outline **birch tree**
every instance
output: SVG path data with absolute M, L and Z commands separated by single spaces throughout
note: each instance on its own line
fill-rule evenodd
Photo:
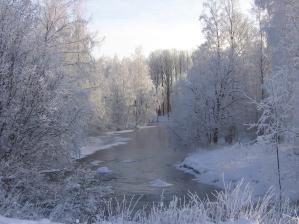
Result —
M 297 96 L 299 67 L 298 62 L 299 45 L 298 40 L 299 30 L 297 26 L 299 22 L 298 14 L 299 10 L 299 5 L 297 1 L 285 0 L 286 1 L 266 0 L 264 1 L 256 1 L 257 6 L 264 8 L 267 11 L 269 19 L 266 24 L 267 30 L 267 41 L 270 52 L 270 60 L 272 67 L 269 77 L 265 84 L 267 97 L 261 103 L 257 104 L 258 109 L 262 111 L 262 115 L 257 124 L 260 138 L 273 144 L 276 152 L 279 189 L 280 194 L 279 197 L 281 203 L 282 195 L 281 170 L 280 157 L 280 144 L 282 141 L 287 142 L 291 142 L 298 137 L 298 104 Z
M 204 10 L 200 18 L 203 25 L 203 33 L 205 36 L 205 41 L 192 55 L 193 66 L 189 71 L 186 80 L 177 84 L 180 86 L 175 90 L 186 93 L 184 97 L 177 91 L 174 95 L 180 96 L 178 101 L 173 103 L 176 111 L 173 112 L 175 123 L 179 123 L 177 128 L 182 127 L 190 125 L 195 131 L 189 135 L 194 140 L 204 144 L 217 144 L 220 139 L 228 143 L 232 143 L 237 140 L 238 135 L 249 135 L 244 124 L 256 121 L 257 117 L 256 108 L 248 103 L 248 99 L 243 98 L 244 92 L 256 98 L 260 91 L 261 85 L 259 81 L 260 77 L 258 68 L 256 43 L 261 43 L 256 36 L 258 32 L 255 26 L 245 15 L 241 13 L 236 0 L 218 1 L 209 0 L 204 3 Z M 188 117 L 192 119 L 191 124 L 182 117 Z M 185 112 L 185 116 L 178 115 Z M 264 67 L 262 72 L 266 72 Z

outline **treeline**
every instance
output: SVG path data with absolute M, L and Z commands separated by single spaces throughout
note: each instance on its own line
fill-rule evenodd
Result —
M 177 81 L 186 77 L 188 71 L 192 64 L 191 57 L 187 51 L 167 50 L 159 50 L 152 52 L 148 58 L 146 58 L 139 47 L 131 57 L 120 59 L 116 56 L 113 58 L 102 57 L 97 62 L 97 72 L 93 74 L 95 82 L 91 88 L 95 90 L 91 95 L 91 101 L 94 106 L 95 123 L 97 128 L 104 129 L 115 129 L 119 130 L 147 124 L 156 120 L 158 116 L 168 115 L 171 111 L 171 99 L 174 87 Z
M 177 81 L 181 80 L 185 78 L 189 69 L 190 69 L 192 65 L 192 61 L 190 53 L 186 51 L 179 51 L 174 49 L 172 50 L 158 50 L 151 53 L 149 57 L 148 61 L 150 72 L 151 77 L 153 81 L 157 92 L 161 92 L 162 96 L 161 97 L 161 102 L 157 110 L 157 114 L 160 116 L 170 115 L 169 114 L 171 111 L 171 98 L 173 95 L 173 88 Z
M 105 129 L 119 130 L 127 128 L 132 128 L 149 123 L 155 120 L 156 116 L 156 106 L 159 102 L 159 92 L 155 90 L 152 80 L 150 79 L 149 70 L 146 59 L 143 55 L 141 49 L 136 49 L 135 53 L 129 58 L 118 59 L 116 55 L 114 58 L 102 58 L 97 61 L 97 72 L 93 74 L 95 82 L 91 88 L 94 89 L 90 97 L 91 101 L 94 106 L 94 116 L 96 128 Z
M 250 17 L 242 13 L 237 0 L 227 0 L 223 1 L 209 0 L 204 3 L 204 11 L 200 18 L 205 36 L 205 42 L 192 54 L 193 66 L 189 71 L 187 77 L 176 85 L 172 105 L 173 110 L 172 115 L 174 129 L 187 143 L 206 144 L 216 144 L 220 142 L 232 143 L 245 137 L 253 139 L 259 136 L 273 135 L 273 130 L 278 139 L 294 138 L 298 131 L 298 124 L 299 120 L 298 113 L 298 49 L 299 44 L 298 37 L 298 14 L 299 6 L 298 1 L 286 0 L 257 0 L 252 13 Z

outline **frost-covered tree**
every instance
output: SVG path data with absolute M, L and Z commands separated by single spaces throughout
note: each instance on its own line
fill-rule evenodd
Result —
M 40 3 L 27 0 L 21 1 L 3 0 L 0 5 L 0 33 L 0 74 L 0 97 L 0 160 L 15 160 L 24 162 L 28 164 L 38 162 L 44 165 L 50 164 L 52 161 L 67 160 L 74 154 L 75 144 L 74 140 L 84 125 L 82 112 L 90 106 L 86 102 L 87 93 L 80 88 L 81 76 L 83 70 L 79 69 L 81 62 L 73 62 L 73 56 L 82 53 L 72 44 L 82 42 L 74 37 L 77 20 L 70 15 L 70 1 L 45 1 Z
M 122 129 L 146 124 L 150 122 L 155 118 L 157 105 L 159 101 L 159 91 L 157 92 L 150 77 L 146 59 L 143 55 L 141 49 L 137 49 L 131 58 L 125 58 L 121 60 L 116 57 L 112 59 L 107 58 L 103 58 L 98 61 L 98 72 L 97 77 L 99 84 L 96 89 L 92 102 L 96 105 L 96 113 L 100 119 L 98 125 L 103 128 L 114 129 Z
M 242 92 L 251 90 L 251 76 L 253 69 L 251 52 L 254 47 L 254 28 L 246 17 L 239 11 L 237 1 L 232 0 L 224 1 L 211 1 L 204 2 L 205 10 L 200 18 L 203 24 L 203 32 L 205 35 L 206 41 L 198 50 L 193 53 L 193 66 L 188 73 L 187 80 L 181 84 L 179 89 L 186 88 L 185 92 L 189 92 L 184 100 L 180 101 L 174 102 L 177 111 L 173 111 L 175 121 L 178 122 L 180 114 L 187 113 L 186 117 L 190 117 L 191 121 L 194 125 L 190 128 L 195 130 L 192 138 L 204 144 L 218 143 L 220 138 L 225 137 L 227 142 L 233 142 L 239 132 L 245 129 L 243 125 L 244 121 L 252 118 L 251 111 L 255 112 L 255 108 L 246 103 L 242 96 Z M 184 123 L 186 119 L 182 119 L 179 123 Z M 183 126 L 178 124 L 178 129 Z
M 132 81 L 132 88 L 134 92 L 134 104 L 133 111 L 135 119 L 135 126 L 145 124 L 152 120 L 155 116 L 155 111 L 158 98 L 158 92 L 155 92 L 154 86 L 149 74 L 148 64 L 147 66 L 146 60 L 142 53 L 141 49 L 136 49 L 135 53 L 132 60 L 131 65 L 130 74 L 131 72 L 130 78 Z
M 157 109 L 157 114 L 163 116 L 167 114 L 168 116 L 171 111 L 171 107 L 172 107 L 171 103 L 172 99 L 173 87 L 177 81 L 181 80 L 181 79 L 185 78 L 188 71 L 192 64 L 192 61 L 189 53 L 185 51 L 178 51 L 174 49 L 172 50 L 157 50 L 151 53 L 148 61 L 150 73 L 152 79 L 156 89 L 158 95 L 160 91 L 162 95 L 162 99 Z
M 272 145 L 276 152 L 277 164 L 277 168 L 279 184 L 280 196 L 280 202 L 282 198 L 282 192 L 280 167 L 279 146 L 280 142 L 292 139 L 295 137 L 297 131 L 293 124 L 289 122 L 294 118 L 294 102 L 292 102 L 292 94 L 291 89 L 293 89 L 293 85 L 290 81 L 288 76 L 288 72 L 285 68 L 277 71 L 266 81 L 265 88 L 265 92 L 269 95 L 261 101 L 256 103 L 257 105 L 257 109 L 262 113 L 257 123 L 250 127 L 257 127 L 257 134 L 262 141 Z
M 290 142 L 294 142 L 298 136 L 299 127 L 298 104 L 298 81 L 299 68 L 298 63 L 299 43 L 298 39 L 299 31 L 298 27 L 299 19 L 298 15 L 299 11 L 299 5 L 298 1 L 286 0 L 281 1 L 271 0 L 256 1 L 256 5 L 265 9 L 268 15 L 269 19 L 265 25 L 267 36 L 267 42 L 270 53 L 271 70 L 269 77 L 265 83 L 265 90 L 267 97 L 256 105 L 262 114 L 257 124 L 260 137 L 259 138 L 272 143 L 275 148 L 277 159 L 277 167 L 280 192 L 280 202 L 281 200 L 281 176 L 280 172 L 279 145 L 281 141 Z
M 291 96 L 294 104 L 294 108 L 298 111 L 298 103 L 296 103 L 296 99 L 298 95 L 299 71 L 299 43 L 298 39 L 299 31 L 298 25 L 299 21 L 298 15 L 299 11 L 299 5 L 298 1 L 287 0 L 281 1 L 261 1 L 261 4 L 266 8 L 268 15 L 270 19 L 266 25 L 267 33 L 267 40 L 270 50 L 272 70 L 273 74 L 274 74 L 283 70 L 287 73 L 288 79 L 292 84 L 293 88 L 290 90 L 292 94 Z M 291 122 L 298 127 L 298 123 L 299 119 L 298 113 L 295 113 L 293 118 Z

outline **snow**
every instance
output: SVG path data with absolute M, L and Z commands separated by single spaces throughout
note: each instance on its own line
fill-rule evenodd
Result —
M 101 167 L 97 169 L 97 172 L 103 174 L 111 173 L 113 171 L 111 170 L 107 167 Z
M 131 129 L 118 131 L 113 131 L 107 132 L 107 134 L 112 135 L 119 134 L 123 134 L 135 132 L 136 129 L 142 129 L 154 128 L 157 126 L 151 125 L 139 125 L 135 127 L 137 128 L 135 129 Z
M 114 134 L 105 133 L 108 134 L 106 135 L 95 137 L 89 137 L 84 141 L 84 145 L 82 146 L 80 150 L 81 156 L 80 158 L 83 158 L 88 156 L 98 151 L 104 150 L 120 145 L 128 144 L 129 138 L 122 137 Z M 109 135 L 113 135 L 111 136 L 107 136 Z
M 234 183 L 244 179 L 244 181 L 249 182 L 254 189 L 255 196 L 259 196 L 267 192 L 271 186 L 278 190 L 278 186 L 276 156 L 275 151 L 269 145 L 259 144 L 258 143 L 253 145 L 246 145 L 236 144 L 232 146 L 226 146 L 219 149 L 209 151 L 205 150 L 200 150 L 197 152 L 188 156 L 182 163 L 178 165 L 178 168 L 184 171 L 194 174 L 197 181 L 223 188 L 225 183 L 232 182 Z M 280 145 L 280 151 L 282 179 L 283 196 L 295 200 L 299 200 L 299 172 L 299 157 L 293 154 L 293 147 L 286 145 Z
M 243 218 L 245 219 L 234 220 L 236 221 L 229 221 L 223 222 L 220 224 L 258 224 L 260 223 L 249 221 L 250 220 Z M 121 219 L 119 220 L 115 220 L 112 222 L 108 221 L 100 222 L 103 224 L 113 224 L 111 223 L 116 224 L 137 224 L 137 222 L 127 221 L 125 221 Z M 207 221 L 203 222 L 205 223 L 201 222 L 197 224 L 212 224 L 211 222 Z M 161 223 L 159 222 L 155 222 L 156 224 Z
M 256 222 L 254 222 L 244 218 L 241 218 L 241 219 L 233 221 L 234 220 L 224 222 L 223 224 L 259 224 Z
M 126 130 L 116 131 L 107 132 L 107 134 L 113 135 L 114 134 L 120 134 L 131 133 L 135 131 L 134 129 L 130 129 Z
M 46 219 L 41 220 L 37 221 L 21 220 L 20 219 L 8 218 L 1 216 L 0 217 L 0 224 L 58 224 L 60 223 L 55 223 L 50 221 Z
M 81 159 L 91 155 L 98 151 L 104 150 L 112 148 L 116 146 L 127 144 L 130 139 L 130 138 L 119 136 L 122 134 L 131 133 L 135 131 L 136 130 L 130 129 L 128 130 L 117 131 L 111 132 L 107 132 L 105 133 L 101 136 L 94 137 L 90 137 L 86 138 L 81 148 L 80 149 L 80 157 Z M 140 126 L 138 128 L 140 129 L 153 128 L 157 126 Z M 96 162 L 92 165 L 98 165 Z
M 163 188 L 164 187 L 169 187 L 173 185 L 171 184 L 166 182 L 160 179 L 155 179 L 157 180 L 154 180 L 150 182 L 150 186 L 155 187 Z
M 152 125 L 149 125 L 145 126 L 137 126 L 138 129 L 146 129 L 158 127 L 153 125 Z

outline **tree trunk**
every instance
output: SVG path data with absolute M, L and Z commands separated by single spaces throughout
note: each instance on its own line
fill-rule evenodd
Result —
M 279 145 L 279 141 L 277 133 L 275 137 L 276 145 L 276 151 L 277 167 L 278 178 L 279 188 L 279 207 L 281 211 L 282 197 L 282 189 L 281 178 L 280 163 L 279 148 L 278 143 Z
M 216 128 L 214 129 L 213 138 L 213 143 L 216 144 L 218 143 L 218 137 L 219 133 L 218 132 L 218 128 Z

